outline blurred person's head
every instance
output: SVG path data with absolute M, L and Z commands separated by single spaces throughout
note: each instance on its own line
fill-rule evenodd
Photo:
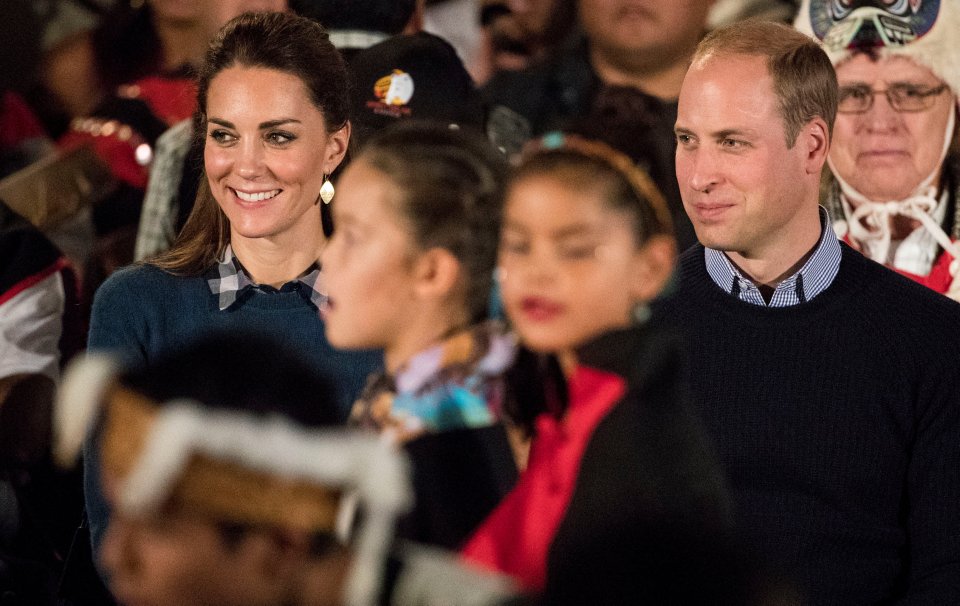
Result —
M 111 358 L 93 356 L 76 364 L 66 376 L 59 403 L 61 446 L 68 450 L 70 425 L 81 436 L 91 417 L 101 411 L 100 456 L 104 492 L 113 510 L 100 555 L 114 596 L 128 605 L 281 605 L 357 603 L 377 595 L 381 578 L 378 571 L 388 553 L 392 518 L 409 499 L 403 464 L 375 440 L 333 428 L 338 417 L 332 384 L 276 342 L 248 335 L 223 334 L 208 337 L 136 370 L 118 370 Z M 353 535 L 342 522 L 349 506 L 341 495 L 355 490 L 368 516 Z
M 449 128 L 445 125 L 410 122 L 393 126 L 371 138 L 344 172 L 338 184 L 340 193 L 333 204 L 335 231 L 322 256 L 329 302 L 325 315 L 327 338 L 338 348 L 383 348 L 390 371 L 415 353 L 456 331 L 486 318 L 492 282 L 500 222 L 501 187 L 506 171 L 506 160 L 478 134 Z
M 148 76 L 171 73 L 183 74 L 197 67 L 213 30 L 209 24 L 211 12 L 216 10 L 217 0 L 149 0 L 145 2 L 113 2 L 113 8 L 103 16 L 98 27 L 92 33 L 93 53 L 100 82 L 107 94 L 112 94 L 117 86 L 128 84 Z
M 511 174 L 505 196 L 503 227 L 499 250 L 498 278 L 505 309 L 523 344 L 535 352 L 570 357 L 576 348 L 609 330 L 627 327 L 639 319 L 635 314 L 660 292 L 671 273 L 676 254 L 669 213 L 665 201 L 647 174 L 626 156 L 601 143 L 555 133 L 544 138 L 540 149 L 526 156 Z
M 418 0 L 290 0 L 290 9 L 298 14 L 316 21 L 329 31 L 344 30 L 354 30 L 368 32 L 376 32 L 392 35 L 401 34 L 413 18 L 418 5 Z
M 26 0 L 13 0 L 4 6 L 4 18 L 0 28 L 0 99 L 6 91 L 26 91 L 38 80 L 37 70 L 40 63 L 41 37 L 40 19 Z
M 504 0 L 524 35 L 540 38 L 544 37 L 548 32 L 557 13 L 569 11 L 565 6 L 571 4 L 566 0 Z
M 211 38 L 224 25 L 232 19 L 246 12 L 262 13 L 271 12 L 282 12 L 288 9 L 288 0 L 219 0 L 208 4 L 207 18 L 211 31 Z
M 207 2 L 203 1 L 179 0 L 147 0 L 147 3 L 152 11 L 154 18 L 158 20 L 176 24 L 191 24 L 191 25 L 203 17 Z
M 169 271 L 198 274 L 218 260 L 227 244 L 239 238 L 246 240 L 268 238 L 281 244 L 312 239 L 321 230 L 320 189 L 345 156 L 350 134 L 348 80 L 345 63 L 318 23 L 290 13 L 245 14 L 229 22 L 212 42 L 198 79 L 198 134 L 204 137 L 205 175 L 192 211 L 174 248 L 156 262 Z
M 522 69 L 543 58 L 566 39 L 576 26 L 576 0 L 490 0 L 481 3 L 480 18 L 483 34 L 488 40 L 492 71 Z
M 351 117 L 355 151 L 371 135 L 396 122 L 407 120 L 433 121 L 443 125 L 473 130 L 481 135 L 484 131 L 485 112 L 480 94 L 453 47 L 446 40 L 429 33 L 421 32 L 416 34 L 395 36 L 359 52 L 350 60 L 350 69 L 353 77 Z
M 625 71 L 649 72 L 687 61 L 705 31 L 711 0 L 577 0 L 579 22 L 589 41 L 590 50 L 596 63 L 598 58 Z

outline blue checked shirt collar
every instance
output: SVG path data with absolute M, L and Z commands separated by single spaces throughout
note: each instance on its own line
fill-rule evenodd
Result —
M 317 309 L 327 300 L 323 286 L 321 270 L 317 263 L 312 264 L 301 276 L 276 289 L 267 285 L 258 285 L 252 281 L 233 252 L 231 247 L 228 243 L 221 259 L 207 274 L 207 282 L 212 294 L 218 297 L 218 306 L 221 311 L 228 309 L 253 290 L 260 290 L 264 292 L 287 292 L 295 290 Z
M 715 283 L 725 291 L 745 302 L 766 307 L 787 307 L 810 301 L 829 287 L 838 273 L 841 256 L 841 249 L 838 239 L 830 227 L 831 223 L 827 210 L 820 206 L 821 236 L 816 249 L 807 261 L 797 272 L 780 283 L 767 303 L 754 283 L 739 271 L 722 251 L 706 248 L 704 252 L 707 272 Z

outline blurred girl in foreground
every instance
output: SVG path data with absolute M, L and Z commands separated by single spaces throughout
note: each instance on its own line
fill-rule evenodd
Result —
M 517 485 L 464 547 L 468 560 L 514 575 L 531 591 L 545 590 L 548 601 L 604 603 L 601 579 L 610 579 L 612 557 L 635 578 L 655 580 L 650 565 L 663 555 L 663 549 L 722 527 L 726 508 L 718 468 L 684 399 L 677 344 L 648 320 L 647 303 L 665 287 L 676 259 L 667 205 L 647 175 L 623 155 L 600 143 L 555 133 L 543 139 L 542 148 L 525 158 L 508 183 L 497 272 L 506 312 L 526 350 L 513 374 L 518 378 L 517 405 L 510 415 L 532 435 L 528 464 Z M 623 583 L 606 586 L 614 602 L 622 599 Z
M 513 341 L 499 322 L 489 320 L 488 308 L 499 233 L 501 193 L 506 162 L 483 138 L 443 126 L 412 123 L 394 126 L 368 141 L 338 182 L 339 195 L 333 204 L 334 234 L 322 257 L 329 295 L 325 315 L 327 338 L 338 348 L 383 348 L 386 369 L 371 376 L 350 417 L 353 423 L 381 432 L 405 448 L 413 460 L 416 509 L 402 524 L 401 536 L 456 549 L 509 490 L 516 478 L 516 468 L 501 417 L 505 398 L 503 373 L 513 360 Z

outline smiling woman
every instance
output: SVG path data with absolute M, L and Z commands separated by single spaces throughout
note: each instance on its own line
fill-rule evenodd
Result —
M 252 330 L 280 338 L 290 350 L 331 377 L 344 418 L 366 375 L 379 365 L 380 357 L 369 352 L 339 352 L 328 344 L 318 309 L 327 298 L 318 260 L 326 241 L 321 225 L 320 196 L 327 177 L 343 160 L 350 137 L 346 66 L 321 26 L 307 19 L 286 13 L 246 14 L 228 23 L 211 43 L 198 79 L 197 133 L 202 136 L 205 174 L 193 209 L 174 247 L 165 254 L 114 274 L 98 291 L 94 302 L 89 339 L 90 348 L 119 353 L 127 363 L 143 365 L 214 330 Z M 108 515 L 100 494 L 95 448 L 88 448 L 86 497 L 95 548 Z
M 270 274 L 258 283 L 275 283 L 278 263 L 289 268 L 317 258 L 325 240 L 320 225 L 319 195 L 327 174 L 331 173 L 344 158 L 350 134 L 346 66 L 321 27 L 309 20 L 279 13 L 258 17 L 242 17 L 228 25 L 211 45 L 198 83 L 198 131 L 204 134 L 204 165 L 206 173 L 194 209 L 173 249 L 150 263 L 179 275 L 202 273 L 223 256 L 229 244 L 248 272 Z M 267 26 L 259 23 L 269 21 L 270 35 L 263 36 Z M 296 276 L 279 276 L 283 282 Z
M 230 225 L 231 247 L 240 258 L 258 257 L 256 251 L 267 243 L 285 253 L 276 262 L 304 263 L 286 256 L 287 250 L 316 259 L 324 239 L 317 227 L 320 223 L 318 200 L 325 178 L 340 161 L 346 148 L 349 129 L 347 125 L 329 134 L 323 112 L 313 105 L 305 85 L 297 76 L 277 70 L 257 67 L 236 66 L 224 70 L 212 80 L 208 93 L 208 120 L 204 159 L 211 192 Z M 289 279 L 281 267 L 272 262 L 257 270 L 276 276 L 258 281 L 270 283 Z M 317 247 L 312 249 L 303 245 L 311 242 Z

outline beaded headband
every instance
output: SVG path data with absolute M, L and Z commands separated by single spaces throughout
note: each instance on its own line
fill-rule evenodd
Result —
M 524 152 L 524 159 L 541 152 L 568 150 L 598 161 L 607 166 L 626 180 L 639 198 L 648 201 L 657 219 L 665 229 L 670 230 L 673 225 L 672 217 L 664 197 L 647 172 L 640 167 L 625 154 L 600 141 L 585 138 L 578 135 L 555 131 L 545 135 L 538 140 L 532 142 Z

